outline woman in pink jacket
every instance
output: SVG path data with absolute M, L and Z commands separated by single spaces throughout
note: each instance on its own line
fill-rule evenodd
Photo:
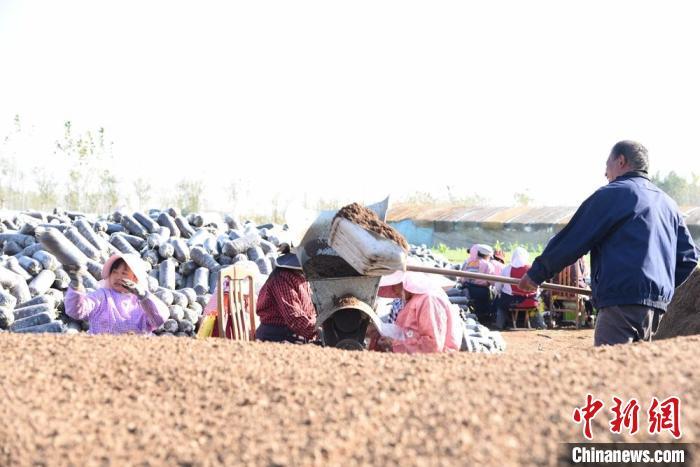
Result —
M 402 298 L 405 304 L 404 308 L 399 312 L 395 324 L 400 330 L 401 337 L 391 339 L 392 351 L 402 353 L 423 353 L 453 351 L 459 351 L 462 338 L 462 330 L 461 321 L 457 313 L 450 307 L 450 303 L 446 294 L 432 278 L 422 273 L 398 271 L 390 275 L 382 277 L 379 290 L 379 296 L 387 298 Z

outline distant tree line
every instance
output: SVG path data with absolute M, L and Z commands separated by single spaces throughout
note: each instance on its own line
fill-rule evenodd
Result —
M 36 167 L 22 167 L 19 163 L 26 155 L 27 149 L 22 146 L 21 140 L 32 136 L 23 128 L 19 115 L 15 115 L 11 132 L 0 141 L 0 209 L 27 209 L 50 210 L 55 207 L 91 213 L 106 213 L 118 207 L 127 206 L 137 209 L 146 209 L 155 205 L 162 207 L 174 206 L 186 213 L 207 209 L 203 180 L 184 177 L 174 183 L 168 192 L 157 194 L 148 174 L 135 174 L 129 180 L 120 180 L 111 169 L 114 163 L 112 144 L 107 138 L 105 128 L 77 132 L 70 121 L 63 122 L 63 136 L 54 142 L 52 164 Z M 252 190 L 250 181 L 238 178 L 225 187 L 226 201 L 237 208 L 239 213 L 281 222 L 289 200 L 277 193 L 271 199 L 263 201 Z M 700 177 L 692 173 L 686 178 L 672 171 L 664 176 L 657 172 L 652 178 L 653 182 L 668 194 L 680 205 L 700 206 Z M 458 195 L 453 186 L 447 186 L 446 197 L 426 192 L 416 192 L 396 201 L 419 205 L 478 206 L 488 204 L 487 199 L 475 194 L 470 196 Z M 314 209 L 336 209 L 354 200 L 346 199 L 310 199 L 306 194 L 303 201 L 304 207 Z M 534 200 L 527 191 L 513 194 L 514 205 L 526 206 L 534 204 Z
M 695 206 L 700 206 L 700 177 L 692 172 L 689 178 L 683 177 L 671 170 L 666 176 L 661 176 L 658 172 L 652 177 L 652 181 L 660 188 L 664 191 L 680 205 Z
M 22 139 L 28 136 L 22 126 L 21 118 L 16 114 L 11 132 L 0 142 L 0 209 L 27 209 L 50 210 L 57 206 L 64 209 L 92 213 L 105 213 L 127 204 L 138 209 L 148 208 L 152 202 L 167 206 L 175 206 L 187 213 L 203 209 L 204 182 L 185 178 L 175 182 L 173 191 L 158 199 L 153 196 L 154 186 L 144 174 L 134 174 L 135 178 L 128 180 L 119 180 L 112 170 L 113 164 L 112 143 L 107 140 L 104 128 L 79 132 L 75 131 L 70 121 L 64 122 L 63 136 L 54 143 L 51 164 L 27 168 L 19 165 L 27 150 L 22 144 Z

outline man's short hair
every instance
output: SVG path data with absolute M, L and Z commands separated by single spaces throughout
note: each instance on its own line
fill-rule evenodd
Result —
M 615 144 L 611 151 L 612 155 L 616 160 L 621 154 L 634 170 L 638 170 L 648 172 L 649 168 L 648 151 L 641 143 L 629 140 L 624 140 Z

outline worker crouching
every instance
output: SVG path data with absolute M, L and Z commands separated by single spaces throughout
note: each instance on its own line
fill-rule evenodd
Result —
M 460 351 L 463 330 L 459 316 L 451 309 L 449 300 L 445 292 L 439 287 L 437 283 L 424 273 L 398 271 L 390 275 L 381 278 L 378 296 L 386 298 L 401 298 L 406 305 L 398 313 L 395 324 L 398 329 L 398 335 L 391 339 L 382 337 L 382 342 L 394 352 L 405 353 L 424 353 L 454 351 Z
M 262 341 L 285 342 L 307 342 L 312 341 L 317 337 L 316 322 L 316 312 L 311 299 L 311 290 L 295 254 L 288 252 L 277 258 L 276 267 L 260 290 L 257 303 L 256 312 L 260 320 L 260 325 L 256 331 L 256 339 Z

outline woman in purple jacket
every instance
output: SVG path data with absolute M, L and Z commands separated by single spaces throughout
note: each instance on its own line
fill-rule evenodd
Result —
M 82 279 L 88 273 L 83 269 L 67 268 L 71 281 L 65 300 L 66 315 L 78 320 L 88 320 L 91 334 L 107 333 L 116 334 L 131 332 L 149 334 L 163 324 L 169 315 L 167 306 L 147 290 L 147 276 L 143 262 L 138 256 L 131 254 L 115 254 L 103 265 L 101 287 L 87 294 Z

